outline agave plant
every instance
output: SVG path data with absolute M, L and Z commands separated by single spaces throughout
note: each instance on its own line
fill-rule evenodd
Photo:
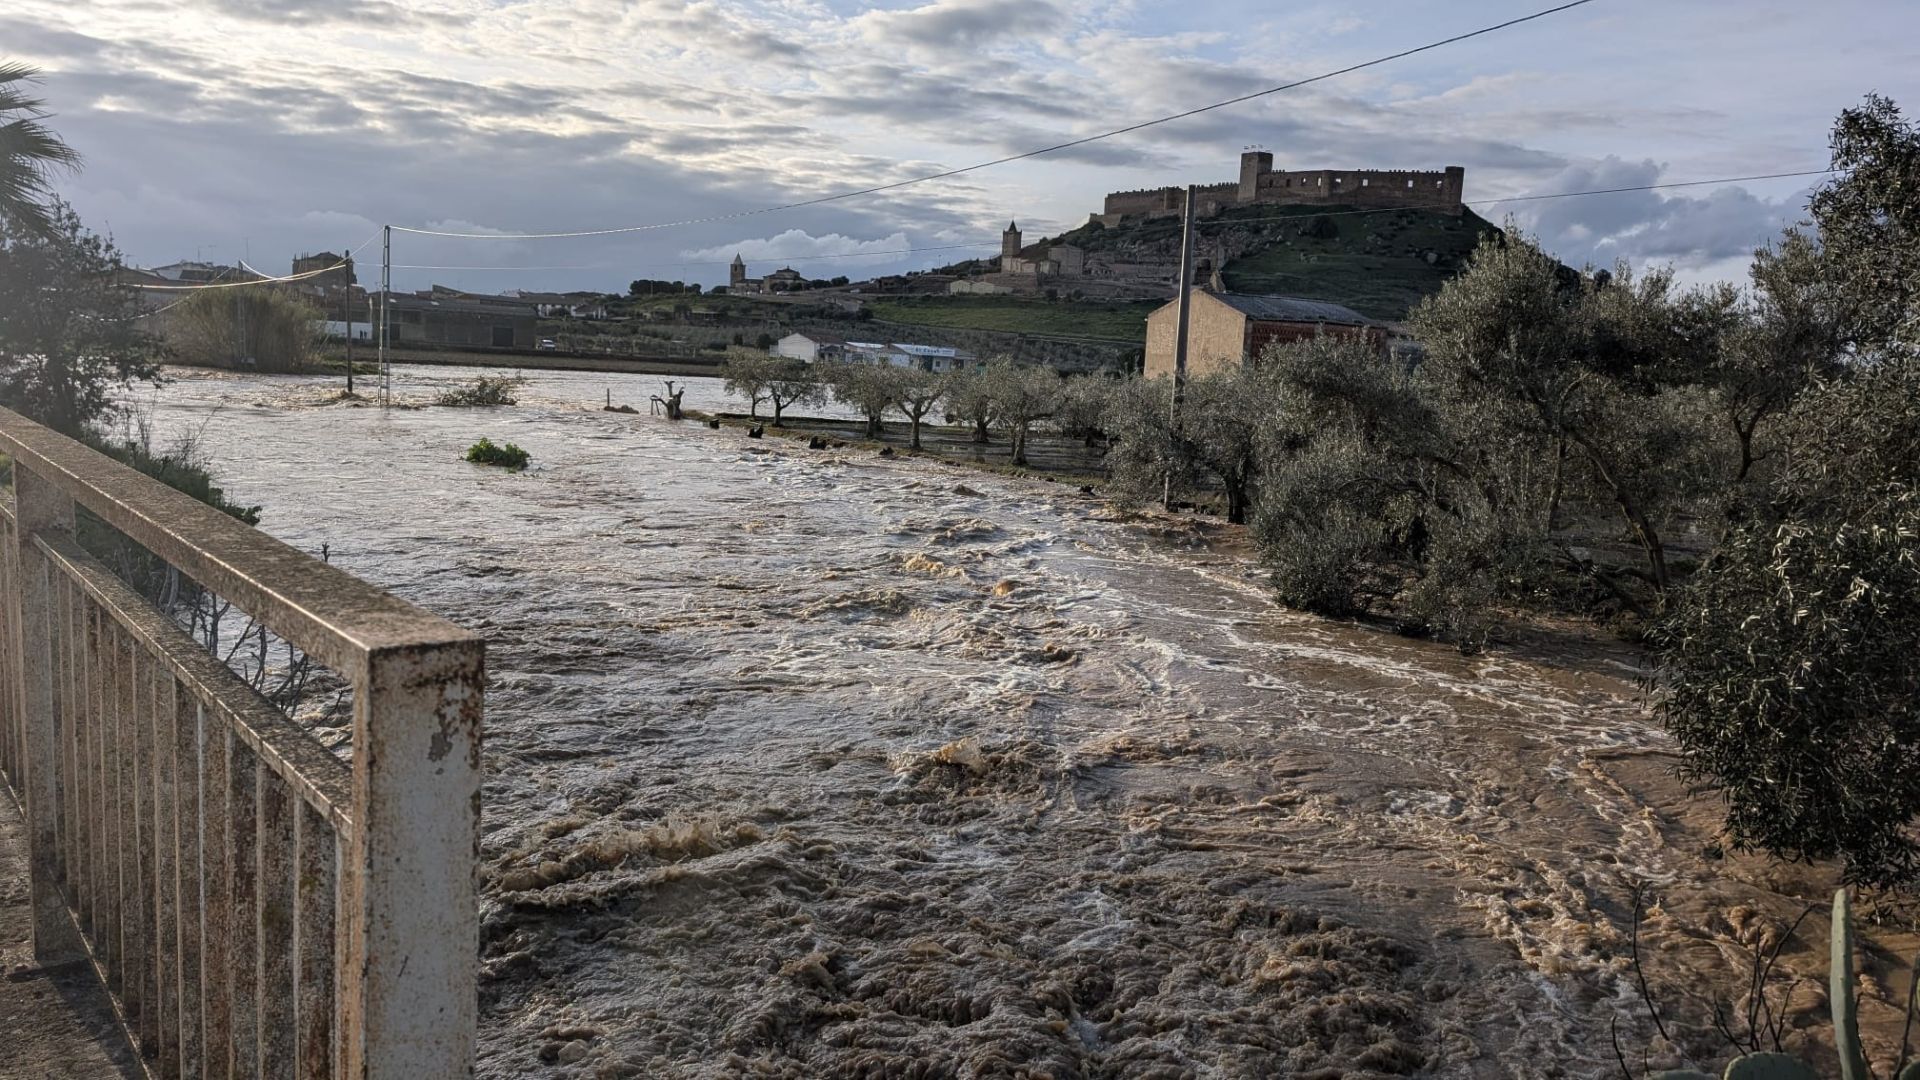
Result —
M 1860 1043 L 1853 962 L 1853 934 L 1849 895 L 1845 888 L 1837 890 L 1833 904 L 1830 943 L 1829 1000 L 1841 1080 L 1873 1080 Z M 1784 1053 L 1762 1052 L 1743 1055 L 1727 1065 L 1720 1080 L 1819 1080 L 1817 1072 L 1805 1062 Z M 1920 1060 L 1905 1061 L 1906 1048 L 1903 1044 L 1901 1061 L 1896 1064 L 1897 1080 L 1920 1080 Z M 1652 1080 L 1714 1080 L 1708 1074 L 1693 1070 L 1672 1070 L 1655 1074 Z

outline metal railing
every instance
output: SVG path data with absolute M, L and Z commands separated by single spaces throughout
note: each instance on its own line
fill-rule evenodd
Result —
M 0 408 L 0 452 L 13 458 L 13 504 L 0 503 L 0 765 L 27 818 L 36 957 L 45 966 L 87 959 L 99 973 L 148 1072 L 162 1077 L 441 1078 L 473 1071 L 478 931 L 476 889 L 484 646 L 475 636 L 11 412 Z M 351 682 L 354 703 L 351 765 L 329 751 L 77 543 L 75 508 L 80 507 Z

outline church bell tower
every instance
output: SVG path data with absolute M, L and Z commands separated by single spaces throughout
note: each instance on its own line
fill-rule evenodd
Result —
M 1000 270 L 1004 272 L 1010 272 L 1014 263 L 1020 258 L 1021 245 L 1021 233 L 1015 221 L 1010 221 L 1008 228 L 1003 232 Z

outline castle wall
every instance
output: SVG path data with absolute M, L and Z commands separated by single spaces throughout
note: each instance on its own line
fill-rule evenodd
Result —
M 1429 207 L 1459 212 L 1465 171 L 1457 166 L 1442 170 L 1295 170 L 1270 172 L 1259 177 L 1256 201 L 1265 204 L 1304 204 L 1321 203 L 1365 207 Z
M 1208 217 L 1226 207 L 1251 204 L 1309 205 L 1322 204 L 1369 208 L 1424 207 L 1459 213 L 1463 205 L 1464 169 L 1456 166 L 1440 170 L 1271 170 L 1271 154 L 1252 152 L 1243 155 L 1240 180 L 1197 187 L 1197 214 Z M 1111 226 L 1128 217 L 1154 218 L 1178 214 L 1183 210 L 1184 188 L 1172 187 L 1115 192 L 1106 196 L 1100 219 Z

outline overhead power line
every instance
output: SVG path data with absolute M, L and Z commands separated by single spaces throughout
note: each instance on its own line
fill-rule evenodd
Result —
M 392 269 L 466 271 L 508 271 L 617 270 L 631 272 L 731 265 L 729 260 L 713 260 L 638 265 L 608 264 L 561 266 L 503 266 L 395 264 Z M 789 263 L 799 261 L 857 258 L 956 250 L 975 250 L 997 247 L 996 241 L 984 240 L 975 243 L 940 245 L 841 253 L 787 256 L 767 256 L 756 261 Z
M 1583 6 L 1596 0 L 1571 0 L 1556 6 L 1432 42 L 1276 86 L 1091 135 L 961 167 L 819 197 L 760 208 L 652 224 L 558 232 L 530 233 L 474 233 L 391 226 L 394 230 L 418 235 L 468 239 L 513 240 L 576 238 L 631 233 L 730 220 L 825 204 L 948 178 L 1071 149 L 1342 76 L 1496 32 Z
M 339 262 L 313 270 L 300 273 L 241 281 L 222 282 L 217 280 L 205 283 L 178 285 L 156 285 L 140 283 L 124 283 L 126 287 L 150 291 L 180 291 L 185 292 L 233 288 L 293 282 L 336 271 L 348 265 L 354 257 L 380 236 L 377 232 L 365 241 L 348 251 Z M 241 268 L 253 272 L 242 260 Z

